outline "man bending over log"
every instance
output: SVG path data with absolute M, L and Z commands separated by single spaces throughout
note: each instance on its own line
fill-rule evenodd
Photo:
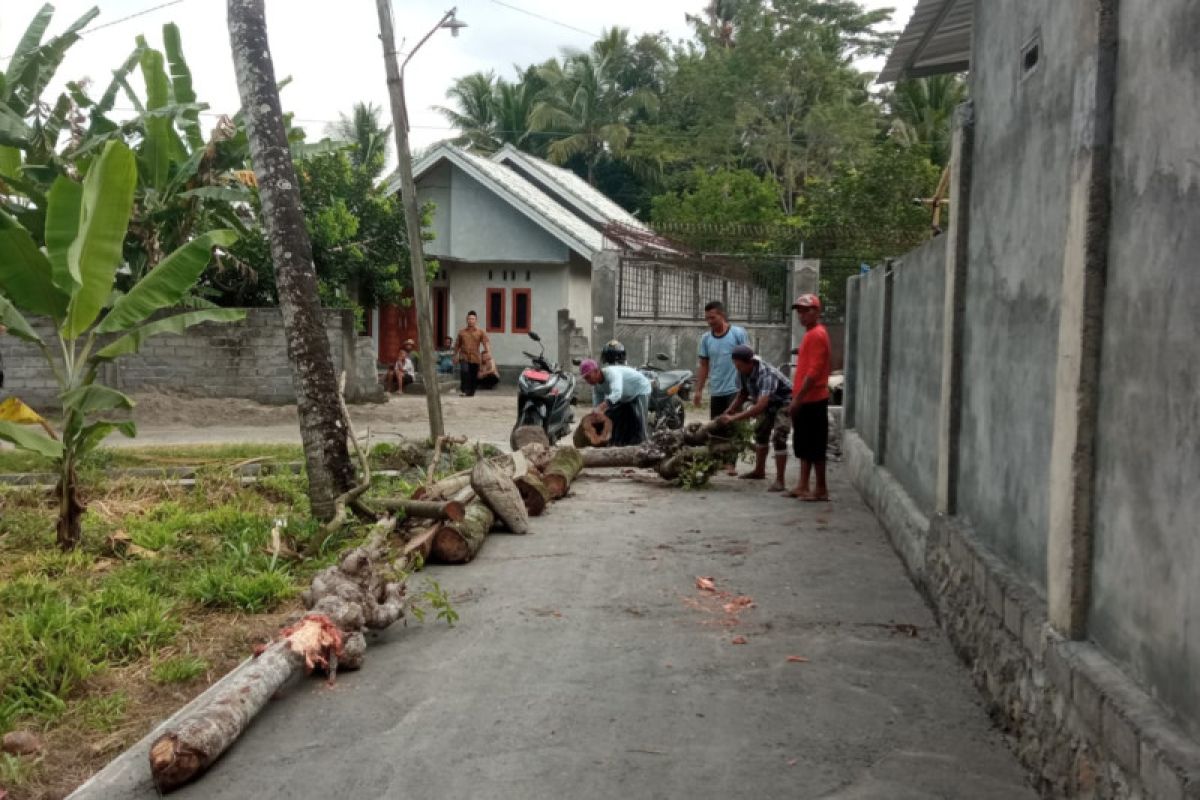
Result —
M 593 387 L 593 402 L 596 413 L 605 414 L 614 422 L 610 445 L 617 446 L 642 444 L 648 437 L 646 423 L 651 387 L 650 381 L 636 369 L 627 366 L 609 365 L 602 367 L 593 359 L 585 359 L 579 367 L 584 380 Z
M 739 476 L 744 479 L 764 479 L 766 475 L 766 463 L 769 444 L 775 448 L 776 478 L 768 491 L 783 491 L 787 457 L 787 444 L 791 426 L 788 412 L 792 391 L 791 383 L 778 369 L 760 359 L 749 345 L 738 345 L 732 349 L 731 357 L 738 374 L 738 392 L 731 402 L 728 410 L 717 419 L 725 426 L 747 419 L 758 418 L 755 430 L 756 458 L 754 470 Z M 755 398 L 754 403 L 744 411 L 739 411 L 750 398 Z

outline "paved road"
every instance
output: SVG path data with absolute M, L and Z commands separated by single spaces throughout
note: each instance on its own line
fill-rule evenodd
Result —
M 834 469 L 834 505 L 803 504 L 761 492 L 761 485 L 723 477 L 703 493 L 688 493 L 612 474 L 579 481 L 572 495 L 536 521 L 530 536 L 493 535 L 471 566 L 431 568 L 429 574 L 455 595 L 462 620 L 454 629 L 430 623 L 391 630 L 372 644 L 364 670 L 342 676 L 333 690 L 313 681 L 299 683 L 262 715 L 239 743 L 201 781 L 173 795 L 180 800 L 242 798 L 702 798 L 1034 798 L 1022 771 L 987 718 L 969 681 L 870 514 Z M 744 593 L 756 603 L 730 624 L 721 603 Z M 712 576 L 724 599 L 696 589 L 695 576 Z

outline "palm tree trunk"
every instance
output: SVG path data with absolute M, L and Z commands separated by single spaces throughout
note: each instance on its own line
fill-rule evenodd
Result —
M 265 228 L 268 234 L 297 400 L 309 485 L 309 494 L 313 515 L 322 521 L 333 518 L 335 499 L 353 485 L 354 472 L 347 445 L 347 432 L 340 409 L 338 389 L 317 290 L 317 279 L 299 196 L 298 183 L 286 135 L 267 34 L 263 0 L 228 0 L 228 25 L 240 97 L 246 115 L 250 149 L 259 188 Z

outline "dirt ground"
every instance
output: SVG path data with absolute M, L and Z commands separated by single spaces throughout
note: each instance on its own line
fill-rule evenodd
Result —
M 157 392 L 135 394 L 134 420 L 138 423 L 137 439 L 126 439 L 118 434 L 105 441 L 108 446 L 223 443 L 240 441 L 272 443 L 300 441 L 296 405 L 272 406 L 239 399 L 196 398 Z M 460 397 L 454 392 L 442 396 L 443 417 L 447 433 L 466 435 L 484 442 L 506 444 L 516 416 L 515 388 L 478 393 L 474 398 Z M 385 403 L 351 405 L 350 412 L 356 433 L 385 441 L 396 437 L 419 438 L 428 436 L 426 398 L 422 395 L 389 396 Z

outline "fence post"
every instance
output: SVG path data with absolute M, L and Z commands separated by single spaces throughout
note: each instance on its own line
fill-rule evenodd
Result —
M 655 263 L 652 268 L 652 318 L 656 320 L 660 318 L 661 279 L 661 270 L 659 264 Z
M 694 315 L 697 320 L 703 319 L 704 314 L 703 307 L 706 303 L 703 299 L 701 293 L 701 272 L 692 272 L 693 280 L 693 307 Z
M 857 398 L 856 386 L 858 369 L 857 359 L 858 353 L 859 332 L 858 328 L 861 317 L 860 298 L 861 277 L 856 275 L 847 279 L 845 307 L 845 338 L 843 402 L 843 429 L 853 429 L 856 425 L 855 403 Z
M 590 342 L 594 348 L 598 343 L 610 341 L 616 337 L 616 328 L 619 310 L 619 299 L 625 290 L 621 278 L 621 261 L 619 252 L 614 250 L 602 250 L 592 257 L 591 306 L 593 315 L 591 320 L 577 320 L 578 325 L 590 332 Z
M 875 451 L 875 464 L 880 465 L 885 464 L 887 446 L 891 343 L 892 315 L 894 276 L 892 261 L 888 261 L 883 267 L 884 271 L 883 315 L 879 345 L 881 352 L 880 356 L 878 414 L 877 423 L 877 445 Z
M 790 320 L 790 348 L 798 347 L 806 331 L 797 316 L 792 313 L 792 303 L 795 297 L 805 293 L 818 294 L 820 283 L 820 259 L 812 259 L 794 258 L 791 262 L 789 289 L 788 296 L 784 298 L 785 314 L 784 321 L 786 325 Z

